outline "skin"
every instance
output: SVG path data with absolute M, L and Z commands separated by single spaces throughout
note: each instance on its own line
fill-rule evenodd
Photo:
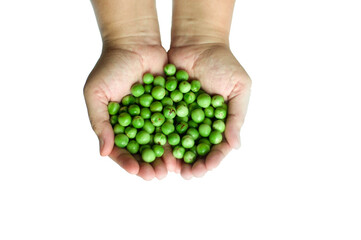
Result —
M 191 79 L 198 79 L 201 83 L 203 89 L 211 95 L 217 94 L 223 96 L 226 102 L 228 101 L 228 117 L 226 122 L 225 139 L 221 144 L 214 146 L 206 158 L 197 160 L 193 165 L 185 164 L 179 161 L 174 160 L 177 169 L 179 169 L 182 176 L 186 179 L 203 176 L 206 172 L 211 170 L 218 166 L 222 159 L 230 152 L 232 148 L 238 149 L 240 146 L 240 130 L 243 124 L 246 114 L 250 95 L 251 81 L 247 73 L 239 63 L 232 53 L 229 46 L 229 34 L 234 4 L 235 0 L 200 0 L 196 1 L 190 0 L 173 0 L 173 9 L 171 47 L 168 53 L 168 60 L 173 63 L 180 69 L 185 69 L 189 74 Z
M 143 73 L 150 72 L 154 74 L 162 74 L 164 65 L 168 62 L 166 52 L 161 45 L 158 22 L 154 0 L 139 0 L 135 1 L 121 0 L 92 0 L 92 3 L 102 38 L 103 44 L 102 54 L 88 78 L 84 87 L 84 94 L 91 126 L 99 139 L 100 151 L 101 156 L 108 156 L 121 166 L 125 170 L 131 174 L 135 174 L 146 180 L 150 180 L 156 177 L 160 179 L 167 175 L 167 169 L 163 159 L 158 158 L 152 163 L 140 163 L 125 149 L 114 147 L 114 133 L 109 122 L 109 117 L 107 106 L 109 101 L 120 102 L 123 97 L 130 93 L 130 89 L 132 85 L 142 80 Z
M 92 0 L 93 5 L 103 42 L 103 48 L 101 56 L 93 70 L 90 74 L 84 87 L 84 94 L 91 125 L 99 139 L 100 154 L 111 158 L 127 171 L 132 174 L 136 174 L 146 180 L 150 180 L 156 177 L 160 179 L 165 177 L 168 171 L 180 173 L 183 178 L 201 177 L 208 171 L 216 167 L 232 148 L 239 148 L 240 144 L 239 132 L 245 117 L 250 93 L 251 81 L 247 74 L 230 51 L 228 41 L 234 2 L 234 0 L 173 0 L 171 47 L 167 55 L 160 42 L 159 29 L 154 0 Z M 171 62 L 179 68 L 187 71 L 191 79 L 199 79 L 204 90 L 212 94 L 222 95 L 229 105 L 228 117 L 226 125 L 225 139 L 221 144 L 214 146 L 206 158 L 197 160 L 193 165 L 185 164 L 173 157 L 169 146 L 165 147 L 165 152 L 162 158 L 158 158 L 151 164 L 138 162 L 125 150 L 114 147 L 114 133 L 109 122 L 109 115 L 107 111 L 107 105 L 109 101 L 120 101 L 122 97 L 128 94 L 130 87 L 141 79 L 144 72 L 152 72 L 155 76 L 163 73 L 163 67 L 167 62 Z

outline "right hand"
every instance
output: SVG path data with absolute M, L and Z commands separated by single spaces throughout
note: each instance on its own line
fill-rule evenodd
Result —
M 151 164 L 139 162 L 125 149 L 121 149 L 114 146 L 114 133 L 109 120 L 109 116 L 107 106 L 110 101 L 120 102 L 125 95 L 130 94 L 130 89 L 133 84 L 142 80 L 142 75 L 147 72 L 162 75 L 164 66 L 167 62 L 167 54 L 163 47 L 159 45 L 132 45 L 127 44 L 115 47 L 105 47 L 100 58 L 88 78 L 84 87 L 84 95 L 92 128 L 99 138 L 100 152 L 101 156 L 108 156 L 112 159 L 128 172 L 132 174 L 136 174 L 146 180 L 150 180 L 156 177 L 160 179 L 167 175 L 167 168 L 163 160 L 158 158 Z M 170 163 L 171 165 L 176 163 Z

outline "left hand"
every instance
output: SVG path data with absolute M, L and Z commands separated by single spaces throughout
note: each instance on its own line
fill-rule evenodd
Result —
M 201 83 L 202 88 L 211 95 L 218 94 L 223 96 L 228 103 L 228 114 L 226 122 L 225 138 L 221 144 L 212 147 L 211 152 L 207 155 L 205 159 L 199 159 L 192 165 L 187 164 L 180 160 L 173 158 L 172 161 L 177 163 L 177 169 L 185 179 L 189 179 L 193 177 L 201 177 L 208 171 L 213 169 L 218 166 L 222 159 L 229 153 L 231 149 L 240 147 L 240 130 L 243 124 L 246 114 L 250 95 L 251 81 L 249 76 L 231 52 L 228 46 L 224 44 L 196 44 L 180 47 L 174 47 L 169 50 L 168 55 L 168 61 L 174 64 L 180 69 L 184 69 L 189 73 L 190 79 L 198 79 Z

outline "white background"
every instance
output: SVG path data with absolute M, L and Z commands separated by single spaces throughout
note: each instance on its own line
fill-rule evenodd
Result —
M 90 1 L 69 0 L 59 1 L 1 1 L 0 10 L 0 239 L 247 239 L 361 239 L 361 83 L 361 39 L 360 26 L 361 18 L 359 1 L 308 0 L 300 1 L 278 0 L 241 0 L 236 3 L 231 33 L 231 49 L 252 78 L 253 83 L 248 115 L 242 131 L 242 146 L 240 150 L 231 152 L 219 167 L 202 178 L 186 181 L 172 172 L 162 181 L 155 180 L 148 182 L 128 174 L 110 159 L 99 157 L 97 139 L 90 126 L 82 93 L 84 82 L 100 54 L 101 40 Z M 157 0 L 163 45 L 168 49 L 170 36 L 171 0 Z

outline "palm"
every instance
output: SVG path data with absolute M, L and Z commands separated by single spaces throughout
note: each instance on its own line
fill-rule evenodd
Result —
M 238 132 L 244 120 L 248 103 L 250 88 L 250 79 L 245 71 L 232 54 L 228 47 L 221 45 L 204 44 L 200 45 L 181 47 L 171 49 L 168 54 L 169 62 L 173 63 L 178 67 L 187 70 L 192 78 L 199 79 L 202 85 L 203 89 L 211 94 L 218 94 L 223 96 L 229 105 L 229 109 L 226 132 L 225 133 L 225 141 L 218 145 L 213 147 L 211 152 L 206 159 L 199 159 L 192 167 L 188 164 L 184 164 L 178 161 L 178 165 L 181 170 L 182 177 L 189 178 L 194 175 L 199 176 L 203 175 L 208 170 L 212 169 L 217 166 L 224 157 L 232 148 L 237 147 L 239 139 Z
M 155 176 L 161 178 L 166 175 L 166 167 L 161 159 L 157 159 L 152 165 L 136 161 L 126 150 L 114 147 L 114 134 L 110 125 L 107 110 L 107 105 L 109 101 L 120 101 L 124 95 L 129 94 L 129 90 L 134 83 L 140 81 L 144 72 L 161 73 L 164 65 L 167 61 L 167 56 L 165 50 L 160 46 L 131 46 L 127 45 L 126 48 L 121 48 L 104 51 L 98 62 L 91 73 L 84 88 L 84 93 L 92 126 L 97 135 L 102 137 L 105 142 L 101 152 L 102 155 L 108 155 L 122 167 L 130 173 L 137 174 L 145 179 L 151 179 Z

